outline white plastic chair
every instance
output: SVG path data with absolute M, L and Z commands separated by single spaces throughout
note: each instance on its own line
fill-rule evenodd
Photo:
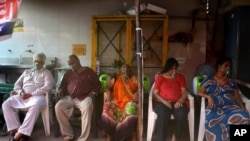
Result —
M 200 118 L 199 129 L 198 136 L 198 140 L 196 141 L 203 141 L 205 133 L 205 99 L 203 96 L 201 99 L 201 105 Z M 250 99 L 249 99 L 241 93 L 240 89 L 239 92 L 239 93 L 242 98 L 242 99 L 245 104 L 245 106 L 248 112 L 250 113 Z
M 152 140 L 152 136 L 154 131 L 156 119 L 157 119 L 157 115 L 153 110 L 153 106 L 152 102 L 153 96 L 153 90 L 154 84 L 153 84 L 150 90 L 149 96 L 148 109 L 148 118 L 147 135 L 147 141 L 151 141 Z M 194 141 L 194 99 L 192 95 L 188 94 L 188 98 L 190 102 L 190 108 L 188 116 L 189 129 L 190 137 L 190 141 Z M 171 119 L 174 119 L 174 117 L 172 114 Z
M 205 98 L 203 97 L 202 96 L 201 101 L 200 117 L 199 127 L 198 136 L 198 137 L 197 141 L 203 141 L 205 132 Z M 197 95 L 200 88 L 202 82 L 206 76 L 205 76 L 198 75 L 194 77 L 193 80 L 193 92 L 196 96 Z
M 250 115 L 250 99 L 248 99 L 239 89 L 239 93 L 242 99 L 242 100 L 245 104 L 245 106 L 247 110 L 249 113 Z
M 198 140 L 196 141 L 203 141 L 205 132 L 205 99 L 203 96 L 201 99 L 201 103 L 200 118 L 199 127 L 198 136 Z
M 49 111 L 49 94 L 47 91 L 45 95 L 46 99 L 46 105 L 43 106 L 41 110 L 41 114 L 43 122 L 45 134 L 46 136 L 50 136 L 50 125 L 49 114 L 50 116 Z M 24 112 L 25 115 L 27 111 L 23 110 L 21 110 L 21 112 Z

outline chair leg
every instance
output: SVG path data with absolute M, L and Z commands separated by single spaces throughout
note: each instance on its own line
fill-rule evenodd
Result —
M 189 127 L 190 141 L 194 141 L 194 113 L 192 113 L 191 110 L 188 116 L 188 123 Z
M 147 141 L 151 141 L 152 139 L 153 134 L 156 120 L 156 116 L 158 116 L 154 113 L 150 113 L 150 116 L 148 116 L 148 120 L 147 133 Z
M 49 117 L 49 111 L 48 107 L 44 107 L 46 108 L 42 109 L 41 113 L 44 127 L 46 137 L 47 136 L 51 135 L 50 134 L 50 125 L 49 120 L 50 122 Z
M 202 97 L 201 106 L 200 121 L 199 128 L 198 137 L 198 141 L 203 141 L 205 132 L 205 99 L 203 98 Z

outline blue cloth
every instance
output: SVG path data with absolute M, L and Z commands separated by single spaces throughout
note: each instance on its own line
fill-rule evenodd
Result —
M 216 107 L 212 109 L 210 109 L 206 104 L 206 121 L 205 126 L 206 130 L 205 135 L 206 133 L 206 139 L 209 141 L 229 141 L 230 139 L 229 135 L 230 131 L 230 124 L 238 125 L 239 124 L 249 124 L 249 113 L 241 109 L 236 103 L 234 97 L 234 90 L 238 88 L 237 83 L 233 79 L 229 79 L 227 83 L 222 85 L 218 84 L 216 80 L 210 75 L 202 82 L 202 86 L 207 90 L 207 94 L 212 96 L 216 105 Z

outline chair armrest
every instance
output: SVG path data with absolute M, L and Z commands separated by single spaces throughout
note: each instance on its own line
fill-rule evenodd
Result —
M 194 113 L 194 106 L 195 108 L 194 103 L 194 96 L 189 93 L 188 92 L 188 96 L 190 107 L 190 112 L 192 109 Z
M 239 89 L 239 93 L 242 99 L 242 100 L 245 104 L 245 106 L 248 112 L 250 113 L 250 99 L 248 99 Z

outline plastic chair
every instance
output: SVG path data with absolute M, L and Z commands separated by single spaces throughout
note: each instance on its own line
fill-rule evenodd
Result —
M 92 115 L 92 120 L 93 118 L 91 125 L 93 129 L 93 137 L 96 138 L 98 137 L 98 128 L 96 116 L 97 116 L 97 108 L 96 104 L 97 96 L 96 96 L 92 98 L 93 106 L 93 111 L 94 111 Z M 106 87 L 108 83 L 110 75 L 108 74 L 102 74 L 99 78 L 100 83 L 101 81 L 101 89 Z M 75 121 L 81 122 L 81 114 L 79 109 L 75 108 L 70 120 L 74 121 L 74 118 L 78 119 Z M 61 72 L 56 84 L 56 92 L 57 92 L 65 74 L 66 70 L 62 72 Z M 55 121 L 56 120 L 55 124 L 54 135 L 56 137 L 60 136 L 59 135 L 60 130 L 59 129 L 59 125 L 55 116 L 54 114 Z M 54 107 L 57 101 L 55 102 L 53 102 L 52 104 Z M 45 122 L 44 124 L 46 124 Z M 103 90 L 104 92 L 104 89 Z
M 201 99 L 201 103 L 200 118 L 199 128 L 198 135 L 198 140 L 196 141 L 203 141 L 205 133 L 205 119 L 206 121 L 205 116 L 205 99 L 203 96 Z M 242 95 L 242 93 L 239 89 L 239 93 L 242 98 L 242 99 L 245 104 L 246 108 L 250 115 L 250 98 L 249 100 L 246 96 L 245 97 L 243 93 Z M 200 85 L 200 83 L 196 83 L 199 81 L 193 81 L 194 88 L 197 87 L 199 91 Z M 194 78 L 197 79 L 197 78 L 198 77 Z
M 45 105 L 43 109 L 42 107 L 41 113 L 44 127 L 45 135 L 48 136 L 50 135 L 50 121 L 49 116 L 50 118 L 49 113 L 49 94 L 47 91 L 46 96 L 46 105 Z
M 200 75 L 198 75 L 194 77 L 193 80 L 193 92 L 196 96 L 197 95 L 200 88 L 201 84 L 204 79 L 204 77 Z
M 201 101 L 200 117 L 199 127 L 198 136 L 198 137 L 197 141 L 203 141 L 205 132 L 205 98 L 203 97 L 202 96 Z M 197 95 L 200 88 L 201 84 L 204 79 L 204 77 L 200 75 L 198 75 L 194 77 L 193 80 L 193 92 L 196 96 Z
M 50 121 L 49 116 L 50 118 L 49 109 L 49 94 L 48 91 L 45 95 L 46 99 L 46 104 L 41 110 L 41 114 L 43 122 L 45 134 L 46 136 L 50 136 Z
M 46 104 L 41 110 L 41 114 L 43 122 L 45 134 L 47 136 L 51 135 L 50 134 L 50 127 L 49 112 L 49 93 L 47 92 L 45 96 L 46 96 Z M 6 124 L 4 124 L 2 131 L 3 136 L 5 134 L 3 133 L 6 129 Z M 9 94 L 10 92 L 4 96 L 6 96 L 6 100 L 9 96 Z M 13 88 L 12 89 L 13 91 Z
M 152 102 L 153 98 L 153 92 L 154 84 L 153 84 L 150 91 L 149 95 L 148 110 L 148 118 L 147 135 L 147 141 L 151 141 L 152 140 L 152 136 L 154 131 L 156 119 L 157 119 L 157 115 L 153 110 L 153 106 Z M 194 141 L 194 99 L 192 95 L 188 94 L 188 98 L 190 102 L 190 108 L 188 116 L 189 129 L 190 137 L 190 141 Z M 172 114 L 171 119 L 174 119 L 174 117 Z
M 100 74 L 99 80 L 101 83 L 101 88 L 100 92 L 103 93 L 107 86 L 110 78 L 110 75 L 108 74 L 102 74 L 101 76 Z
M 150 80 L 149 76 L 145 75 L 144 76 L 143 81 L 143 85 L 144 93 L 147 93 L 148 94 L 150 90 Z
M 250 115 L 250 99 L 248 98 L 239 90 L 239 93 L 241 97 L 243 102 L 244 102 L 246 108 Z
M 201 99 L 201 105 L 200 118 L 199 127 L 198 136 L 198 140 L 196 141 L 203 141 L 205 132 L 205 99 L 203 96 Z

